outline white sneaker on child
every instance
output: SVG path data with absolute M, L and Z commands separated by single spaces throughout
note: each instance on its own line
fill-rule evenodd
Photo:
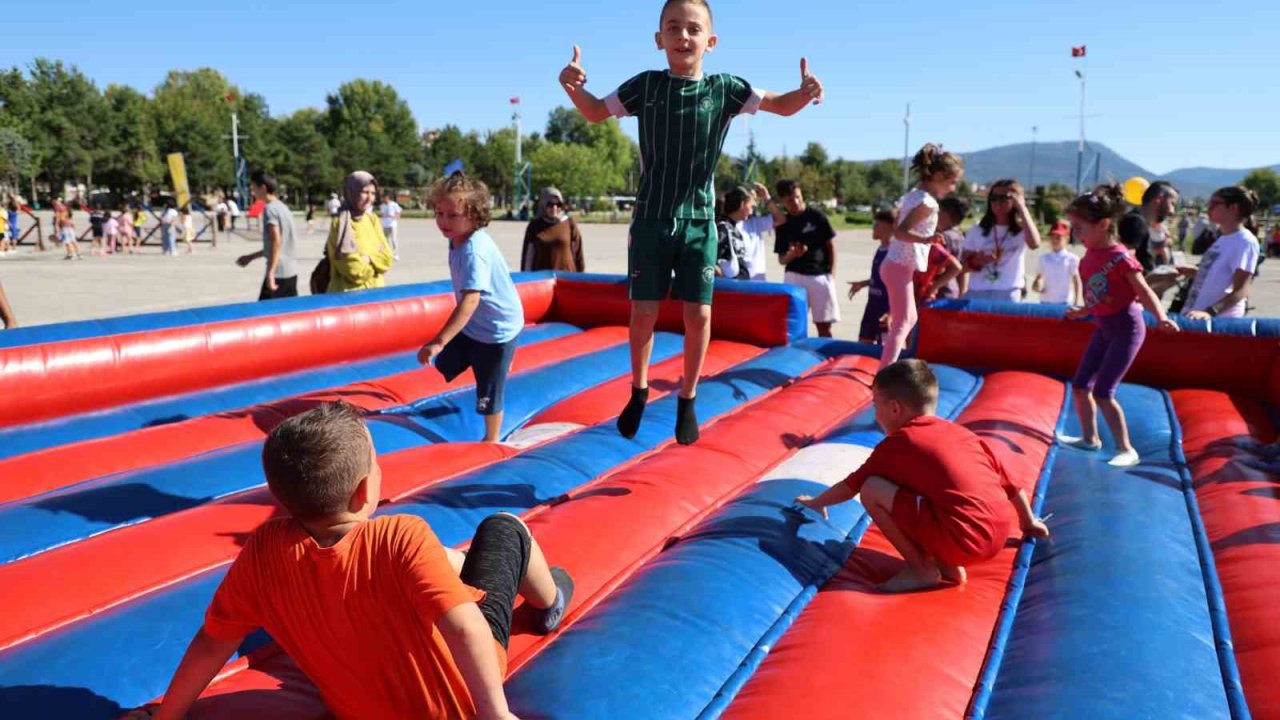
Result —
M 1109 466 L 1120 468 L 1124 468 L 1136 466 L 1140 461 L 1140 457 L 1136 451 L 1132 450 L 1128 450 L 1117 455 L 1107 462 Z
M 1086 443 L 1082 437 L 1065 435 L 1060 434 L 1056 436 L 1057 443 L 1085 451 L 1096 451 L 1101 449 L 1101 443 Z

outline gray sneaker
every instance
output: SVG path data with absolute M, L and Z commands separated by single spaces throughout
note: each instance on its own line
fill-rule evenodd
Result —
M 556 566 L 549 569 L 557 588 L 557 596 L 554 604 L 549 608 L 543 610 L 540 618 L 535 621 L 535 630 L 541 634 L 549 634 L 558 629 L 565 614 L 574 592 L 574 583 L 567 571 L 560 567 Z

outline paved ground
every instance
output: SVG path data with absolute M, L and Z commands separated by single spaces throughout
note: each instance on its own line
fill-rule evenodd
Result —
M 244 270 L 233 263 L 238 255 L 256 250 L 260 245 L 244 237 L 222 235 L 217 249 L 199 243 L 194 254 L 163 257 L 155 244 L 135 256 L 88 257 L 88 245 L 83 243 L 84 261 L 63 261 L 60 249 L 38 253 L 28 244 L 17 253 L 0 256 L 0 280 L 20 321 L 24 326 L 243 301 L 256 299 L 263 266 L 261 262 Z M 448 278 L 447 243 L 430 220 L 406 220 L 401 223 L 401 260 L 387 278 L 393 284 L 413 283 Z M 626 225 L 587 225 L 583 229 L 588 271 L 623 274 L 626 266 Z M 869 231 L 845 231 L 839 237 L 838 281 L 843 289 L 846 281 L 866 279 L 874 247 Z M 1266 263 L 1255 286 L 1252 301 L 1259 315 L 1280 315 L 1280 262 Z M 495 222 L 489 230 L 513 267 L 518 264 L 524 223 Z M 321 256 L 325 237 L 322 233 L 307 235 L 299 218 L 300 264 L 305 269 L 300 284 L 305 286 L 307 274 Z M 835 326 L 837 337 L 855 338 L 866 295 L 861 294 L 852 302 L 842 297 L 843 321 Z M 769 280 L 781 281 L 782 270 L 774 264 L 769 271 Z

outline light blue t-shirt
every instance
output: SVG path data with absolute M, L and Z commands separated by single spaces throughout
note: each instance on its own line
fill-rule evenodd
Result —
M 460 302 L 464 291 L 480 291 L 480 303 L 468 324 L 461 332 L 476 341 L 492 344 L 506 343 L 516 338 L 524 324 L 524 315 L 521 301 L 511 277 L 507 263 L 490 236 L 482 230 L 476 230 L 468 241 L 449 251 L 449 266 L 456 299 Z

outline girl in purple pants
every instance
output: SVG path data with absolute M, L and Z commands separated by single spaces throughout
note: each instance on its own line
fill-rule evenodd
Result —
M 1141 265 L 1119 241 L 1116 226 L 1127 208 L 1119 185 L 1109 183 L 1075 199 L 1067 209 L 1075 236 L 1087 249 L 1078 269 L 1083 280 L 1085 306 L 1067 311 L 1069 320 L 1093 316 L 1096 328 L 1073 380 L 1073 398 L 1082 426 L 1082 437 L 1061 437 L 1061 441 L 1080 449 L 1095 451 L 1102 447 L 1095 414 L 1100 409 L 1114 437 L 1117 454 L 1108 464 L 1118 467 L 1135 466 L 1140 459 L 1130 442 L 1123 410 L 1115 399 L 1116 389 L 1139 352 L 1146 335 L 1143 306 L 1158 318 L 1161 328 L 1177 332 L 1178 326 L 1169 319 L 1156 296 L 1145 281 Z

